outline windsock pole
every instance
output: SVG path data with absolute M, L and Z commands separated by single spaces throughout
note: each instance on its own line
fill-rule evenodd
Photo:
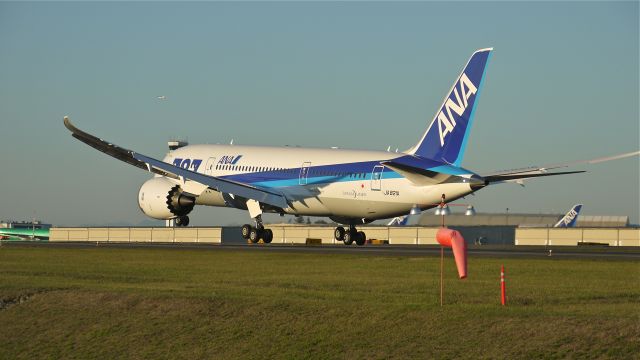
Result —
M 506 293 L 505 274 L 504 265 L 502 265 L 501 268 L 501 275 L 500 279 L 501 289 L 501 303 L 504 307 L 506 304 Z
M 444 283 L 443 279 L 444 255 L 444 248 L 441 244 L 441 250 L 440 275 L 440 305 L 443 306 Z
M 439 205 L 441 211 L 442 227 L 436 232 L 436 240 L 441 245 L 440 278 L 440 303 L 442 307 L 444 303 L 444 247 L 451 247 L 452 249 L 458 273 L 460 279 L 463 279 L 467 277 L 467 250 L 465 240 L 460 232 L 445 227 L 444 215 L 442 211 L 445 206 L 445 194 L 442 194 L 442 199 Z
M 443 271 L 444 273 L 444 247 L 441 243 L 441 250 L 440 275 L 440 303 L 441 307 L 443 306 L 444 286 Z M 439 205 L 441 209 L 444 207 L 445 203 L 445 195 L 443 192 L 442 196 L 440 205 Z M 441 214 L 441 228 L 445 228 L 445 221 L 444 216 L 445 215 Z

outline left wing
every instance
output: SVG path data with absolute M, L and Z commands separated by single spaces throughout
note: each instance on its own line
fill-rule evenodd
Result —
M 131 150 L 125 149 L 87 133 L 79 129 L 72 124 L 66 115 L 64 118 L 64 124 L 67 129 L 71 131 L 73 137 L 100 151 L 117 159 L 130 164 L 144 170 L 147 170 L 160 175 L 170 177 L 174 179 L 179 179 L 175 174 L 168 173 L 159 169 L 149 169 L 145 163 L 132 157 L 133 152 Z
M 68 117 L 64 116 L 64 125 L 72 132 L 72 136 L 88 145 L 117 159 L 147 171 L 177 180 L 188 187 L 190 182 L 194 182 L 191 187 L 203 190 L 208 187 L 220 192 L 236 195 L 244 198 L 253 200 L 283 209 L 288 207 L 289 205 L 284 194 L 274 189 L 269 189 L 207 175 L 195 172 L 179 167 L 161 161 L 118 146 L 109 142 L 89 134 L 77 128 L 70 122 Z

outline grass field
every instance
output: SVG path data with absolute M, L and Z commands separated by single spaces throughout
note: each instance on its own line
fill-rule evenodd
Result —
M 457 280 L 453 258 L 445 258 L 445 307 L 439 307 L 439 257 L 394 257 L 330 254 L 293 254 L 259 251 L 89 248 L 85 249 L 27 248 L 4 246 L 0 250 L 0 359 L 67 358 L 263 358 L 590 358 L 637 358 L 640 353 L 640 264 L 629 261 L 473 258 L 469 260 L 469 279 Z M 509 306 L 499 306 L 499 272 L 501 263 L 506 266 Z

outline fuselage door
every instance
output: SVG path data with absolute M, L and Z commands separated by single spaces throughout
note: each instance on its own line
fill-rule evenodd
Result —
M 299 184 L 302 185 L 306 185 L 309 171 L 309 169 L 311 162 L 304 162 L 301 168 L 299 178 Z
M 384 170 L 384 166 L 380 165 L 375 165 L 372 172 L 371 183 L 371 190 L 378 191 L 382 190 L 381 189 L 381 185 L 382 175 Z
M 216 157 L 210 157 L 207 161 L 204 173 L 207 175 L 213 175 L 213 170 L 215 166 Z

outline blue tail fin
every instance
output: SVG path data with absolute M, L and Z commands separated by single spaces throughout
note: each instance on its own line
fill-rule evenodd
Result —
M 580 212 L 583 205 L 581 204 L 577 204 L 572 207 L 572 208 L 563 218 L 554 225 L 554 227 L 567 228 L 575 227 L 577 220 L 579 212 Z
M 484 80 L 486 67 L 493 48 L 480 49 L 473 53 L 462 72 L 456 80 L 426 132 L 418 143 L 408 153 L 435 160 L 442 161 L 458 166 L 461 164 L 477 104 Z
M 388 226 L 406 226 L 408 222 L 410 215 L 403 215 L 405 216 L 396 217 L 391 220 L 387 225 Z

